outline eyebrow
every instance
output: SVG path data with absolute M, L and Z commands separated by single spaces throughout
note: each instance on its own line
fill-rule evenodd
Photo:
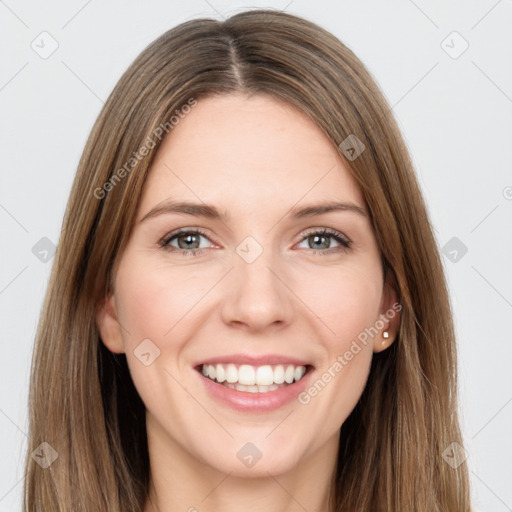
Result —
M 227 212 L 223 210 L 219 210 L 216 206 L 203 203 L 195 203 L 187 201 L 178 201 L 168 200 L 158 204 L 142 217 L 139 222 L 164 214 L 176 213 L 207 218 L 216 220 L 229 221 L 229 216 Z M 364 208 L 355 204 L 348 202 L 328 201 L 301 207 L 292 207 L 284 216 L 298 219 L 315 216 L 331 212 L 339 211 L 352 212 L 367 218 L 367 214 Z

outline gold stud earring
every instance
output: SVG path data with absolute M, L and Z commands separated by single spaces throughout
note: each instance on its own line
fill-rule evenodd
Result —
M 386 345 L 387 341 L 386 341 L 389 337 L 390 336 L 388 331 L 386 330 L 387 331 L 383 331 L 382 335 L 384 339 L 384 341 L 382 341 L 382 345 Z

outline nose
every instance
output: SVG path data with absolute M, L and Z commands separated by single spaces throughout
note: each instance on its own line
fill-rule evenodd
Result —
M 294 312 L 292 301 L 292 293 L 286 283 L 286 273 L 267 247 L 254 261 L 249 262 L 235 252 L 233 256 L 233 269 L 225 283 L 225 297 L 222 308 L 222 318 L 225 323 L 249 331 L 259 332 L 281 328 L 291 323 Z

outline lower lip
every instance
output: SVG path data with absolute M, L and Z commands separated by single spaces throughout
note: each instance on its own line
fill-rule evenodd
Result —
M 308 370 L 301 380 L 273 391 L 269 391 L 265 393 L 254 393 L 235 390 L 214 381 L 206 377 L 200 372 L 196 370 L 198 375 L 206 389 L 213 398 L 229 407 L 240 411 L 257 413 L 273 411 L 278 409 L 298 398 L 298 396 L 306 388 L 312 372 L 312 368 L 308 368 Z

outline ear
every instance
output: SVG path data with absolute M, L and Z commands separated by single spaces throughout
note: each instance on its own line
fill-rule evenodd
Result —
M 380 352 L 388 348 L 395 340 L 399 331 L 400 321 L 400 312 L 402 308 L 398 301 L 398 295 L 396 291 L 396 285 L 395 280 L 391 278 L 389 272 L 386 278 L 384 285 L 380 311 L 380 315 L 375 324 L 379 331 L 374 338 L 374 352 Z M 388 338 L 384 337 L 384 332 L 388 332 Z
M 101 339 L 105 346 L 111 351 L 115 353 L 125 353 L 122 337 L 121 326 L 117 317 L 115 298 L 114 294 L 112 292 L 110 296 L 103 300 L 97 307 L 95 318 L 100 334 Z

